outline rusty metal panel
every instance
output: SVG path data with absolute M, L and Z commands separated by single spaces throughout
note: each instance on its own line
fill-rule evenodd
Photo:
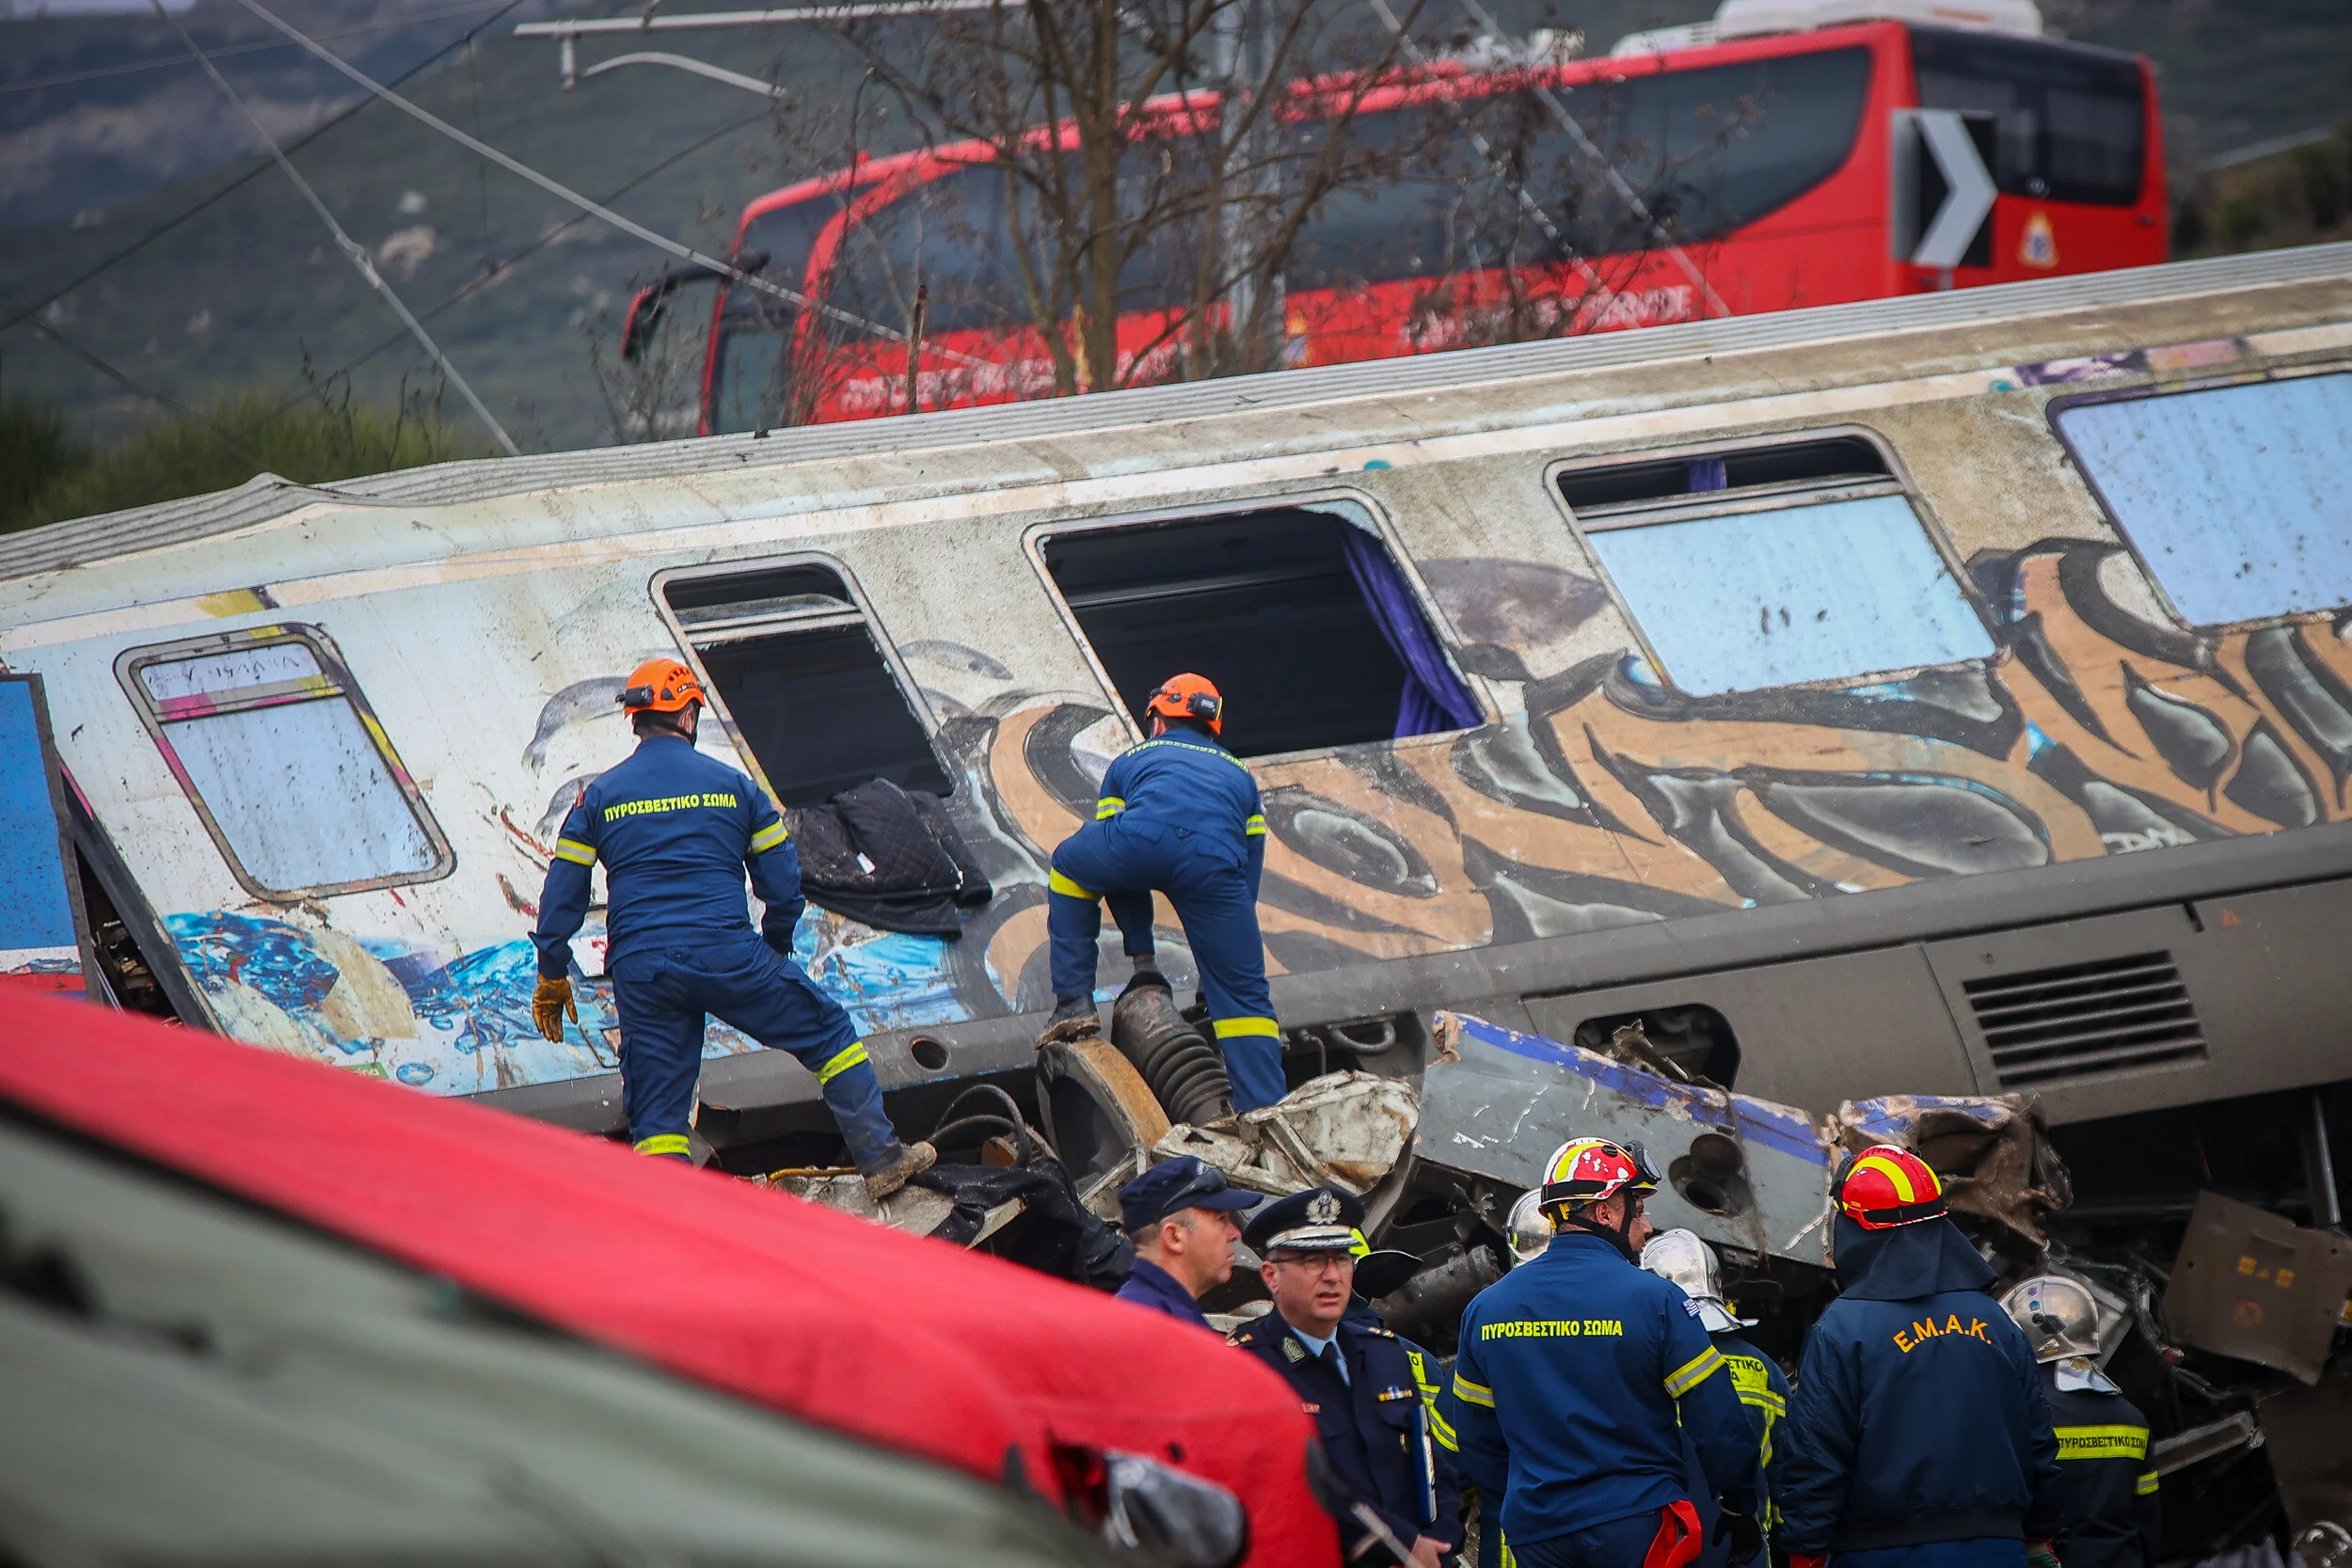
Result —
M 2284 1370 L 2309 1386 L 2319 1382 L 2352 1289 L 2352 1241 L 2329 1233 L 2303 1228 L 2271 1212 L 2205 1191 L 2198 1198 L 2163 1301 L 2165 1320 L 2169 1329 L 2201 1349 Z

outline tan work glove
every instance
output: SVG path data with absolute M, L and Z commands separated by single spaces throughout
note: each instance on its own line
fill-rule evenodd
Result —
M 533 1022 L 544 1037 L 555 1045 L 564 1043 L 564 1021 L 567 1016 L 576 1030 L 580 1026 L 569 977 L 540 977 L 535 990 L 532 1005 Z

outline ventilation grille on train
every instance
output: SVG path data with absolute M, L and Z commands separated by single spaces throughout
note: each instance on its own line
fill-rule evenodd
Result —
M 2059 1079 L 2206 1057 L 2206 1045 L 2186 990 L 2169 953 L 2157 952 L 1969 981 L 1963 985 L 2003 1087 L 2019 1087 Z

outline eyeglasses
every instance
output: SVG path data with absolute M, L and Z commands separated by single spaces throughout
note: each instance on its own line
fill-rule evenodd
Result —
M 1351 1254 L 1340 1252 L 1322 1252 L 1310 1254 L 1283 1253 L 1275 1255 L 1271 1259 L 1278 1267 L 1286 1266 L 1298 1268 L 1314 1275 L 1352 1272 L 1356 1260 Z

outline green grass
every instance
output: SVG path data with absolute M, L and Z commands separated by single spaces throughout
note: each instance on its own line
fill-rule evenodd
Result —
M 175 419 L 150 426 L 123 442 L 96 450 L 76 446 L 65 436 L 65 420 L 56 408 L 16 401 L 0 402 L 0 532 L 233 488 L 264 471 L 302 483 L 325 483 L 458 458 L 493 455 L 479 436 L 449 424 L 430 403 L 411 396 L 390 410 L 328 395 L 293 404 L 255 390 L 218 399 L 193 419 Z

